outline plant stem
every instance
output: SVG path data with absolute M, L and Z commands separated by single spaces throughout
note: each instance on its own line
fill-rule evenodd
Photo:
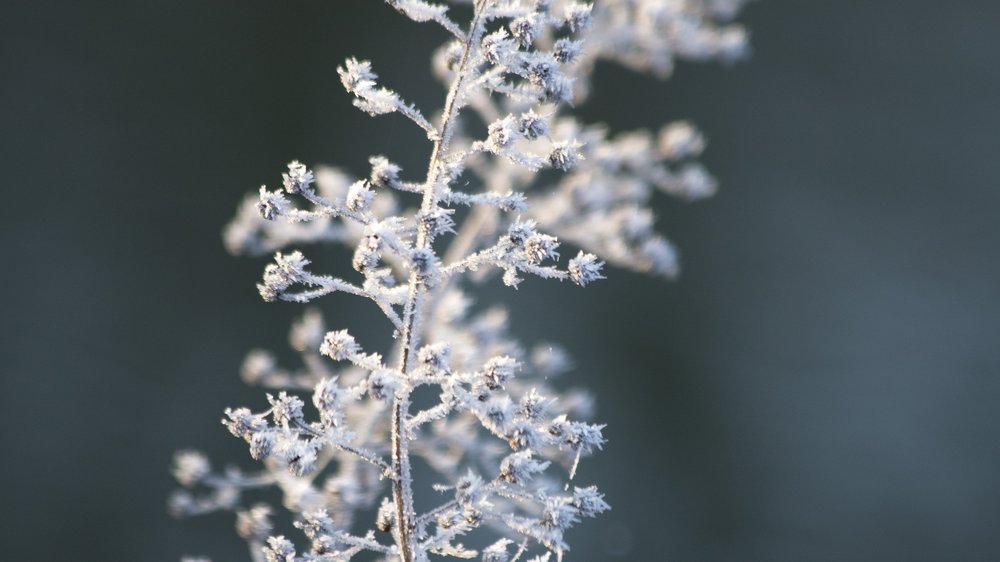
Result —
M 413 536 L 415 516 L 412 495 L 412 481 L 408 445 L 403 425 L 409 410 L 409 388 L 405 385 L 394 399 L 391 424 L 392 466 L 396 478 L 393 482 L 393 500 L 396 514 L 395 529 L 402 562 L 414 562 L 414 545 Z M 438 186 L 442 170 L 442 164 L 446 156 L 459 108 L 459 100 L 468 74 L 474 46 L 479 40 L 483 30 L 482 12 L 488 0 L 477 0 L 472 21 L 465 42 L 461 59 L 446 99 L 440 134 L 434 144 L 423 189 L 421 212 L 429 212 L 437 206 L 439 198 Z M 408 378 L 411 371 L 414 352 L 419 342 L 419 329 L 423 302 L 427 290 L 417 271 L 412 271 L 409 278 L 408 298 L 405 304 L 400 339 L 399 370 Z M 418 221 L 416 249 L 431 249 L 431 235 L 423 224 Z

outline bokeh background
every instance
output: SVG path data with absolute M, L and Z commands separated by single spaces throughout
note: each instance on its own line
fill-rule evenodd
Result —
M 659 202 L 660 227 L 682 248 L 685 272 L 675 284 L 618 271 L 583 292 L 531 280 L 518 292 L 489 293 L 510 303 L 523 338 L 561 341 L 576 357 L 575 382 L 594 390 L 610 444 L 583 466 L 580 478 L 600 483 L 615 510 L 572 533 L 574 561 L 999 560 L 1000 556 L 1000 344 L 1000 224 L 1000 105 L 1000 4 L 987 0 L 768 0 L 752 3 L 741 19 L 753 31 L 753 60 L 730 67 L 682 64 L 666 84 L 604 65 L 583 115 L 621 130 L 692 118 L 711 139 L 704 161 L 723 183 L 719 197 L 699 204 Z M 264 305 L 254 292 L 263 262 L 229 257 L 222 249 L 219 231 L 244 193 L 276 180 L 287 160 L 335 163 L 362 174 L 370 153 L 384 153 L 418 171 L 427 149 L 398 117 L 368 118 L 352 108 L 333 70 L 349 54 L 372 58 L 386 80 L 426 109 L 439 105 L 442 91 L 429 77 L 426 53 L 443 38 L 434 28 L 409 23 L 378 2 L 357 0 L 123 1 L 13 0 L 0 16 L 0 159 L 3 163 L 0 287 L 0 559 L 12 561 L 165 561 L 200 552 L 218 561 L 247 559 L 228 515 L 176 522 L 165 513 L 172 451 L 191 446 L 247 464 L 244 448 L 217 423 L 224 406 L 260 403 L 261 393 L 241 386 L 236 369 L 250 347 L 281 348 L 296 306 Z M 331 326 L 363 324 L 371 309 L 348 299 L 333 299 L 325 308 Z

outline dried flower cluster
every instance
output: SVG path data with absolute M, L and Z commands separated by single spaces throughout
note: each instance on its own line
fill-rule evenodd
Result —
M 449 88 L 441 115 L 433 120 L 380 83 L 369 61 L 349 59 L 337 70 L 356 107 L 372 115 L 399 113 L 421 128 L 434 146 L 425 179 L 411 182 L 386 156 L 371 156 L 368 178 L 355 179 L 335 169 L 311 169 L 296 161 L 289 164 L 280 187 L 246 201 L 224 234 L 233 254 L 275 254 L 257 287 L 264 301 L 307 302 L 338 291 L 372 300 L 390 323 L 397 344 L 388 357 L 367 350 L 345 329 L 329 330 L 318 312 L 310 309 L 291 329 L 290 344 L 301 355 L 303 369 L 285 370 L 268 351 L 251 351 L 241 372 L 246 382 L 272 390 L 263 409 L 227 408 L 223 423 L 264 466 L 260 471 L 214 470 L 202 453 L 179 452 L 173 472 L 184 489 L 171 497 L 171 510 L 181 516 L 231 509 L 256 562 L 340 562 L 366 552 L 369 559 L 425 562 L 431 554 L 496 562 L 512 562 L 532 555 L 539 562 L 567 552 L 566 530 L 610 508 L 595 486 L 569 486 L 581 457 L 603 447 L 602 425 L 590 423 L 590 400 L 581 393 L 555 391 L 547 382 L 570 368 L 564 352 L 547 345 L 528 350 L 510 336 L 502 307 L 473 311 L 470 290 L 496 273 L 505 285 L 516 287 L 529 275 L 581 285 L 602 279 L 604 262 L 670 277 L 677 273 L 676 251 L 655 232 L 649 201 L 657 191 L 691 200 L 711 195 L 716 183 L 696 161 L 705 139 L 687 123 L 672 123 L 655 135 L 642 131 L 610 137 L 602 127 L 580 124 L 565 108 L 585 98 L 590 72 L 600 58 L 665 77 L 676 59 L 733 59 L 745 51 L 745 32 L 730 22 L 743 0 L 606 0 L 595 5 L 565 0 L 477 0 L 450 7 L 417 0 L 386 0 L 391 7 L 415 21 L 439 24 L 451 39 L 432 58 L 436 74 Z M 305 255 L 288 247 L 327 241 L 353 247 L 356 282 L 316 273 Z M 247 491 L 276 487 L 308 546 L 273 534 L 271 506 L 246 503 Z M 440 504 L 419 514 L 414 507 L 412 458 L 420 458 L 438 475 L 432 486 L 442 494 Z M 493 533 L 495 541 L 477 551 L 462 544 L 463 537 L 479 527 Z M 434 403 L 415 409 L 414 391 L 433 388 Z M 560 267 L 563 241 L 579 251 Z M 448 12 L 470 12 L 471 22 L 463 27 Z M 536 174 L 545 167 L 563 172 L 556 176 Z

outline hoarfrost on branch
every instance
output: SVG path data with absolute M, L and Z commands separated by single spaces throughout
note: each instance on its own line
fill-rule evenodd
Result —
M 386 0 L 390 7 L 413 20 L 438 24 L 450 38 L 433 57 L 434 72 L 449 88 L 437 123 L 380 82 L 369 61 L 350 58 L 336 70 L 358 108 L 374 116 L 399 113 L 420 128 L 434 146 L 424 178 L 410 178 L 385 155 L 372 155 L 367 177 L 351 178 L 346 172 L 291 162 L 274 191 L 265 186 L 243 204 L 225 231 L 226 247 L 235 254 L 274 255 L 257 287 L 263 299 L 306 303 L 338 291 L 367 299 L 384 315 L 397 343 L 387 356 L 369 351 L 345 328 L 328 329 L 318 311 L 310 309 L 291 329 L 290 344 L 301 355 L 303 368 L 287 370 L 268 351 L 252 350 L 241 369 L 244 381 L 270 390 L 261 409 L 227 408 L 222 423 L 263 467 L 257 471 L 215 470 L 204 455 L 190 450 L 177 453 L 173 474 L 183 487 L 169 501 L 178 516 L 234 510 L 238 534 L 248 542 L 254 562 L 341 562 L 367 551 L 386 561 L 426 562 L 431 554 L 495 562 L 544 561 L 570 550 L 564 535 L 573 526 L 610 508 L 595 485 L 572 485 L 580 459 L 604 446 L 603 425 L 590 423 L 591 400 L 577 391 L 558 392 L 548 381 L 570 368 L 566 354 L 549 344 L 528 351 L 510 335 L 503 308 L 471 309 L 475 287 L 495 276 L 514 289 L 529 276 L 586 286 L 605 277 L 604 263 L 672 278 L 678 271 L 676 250 L 655 231 L 650 201 L 657 192 L 691 201 L 712 195 L 717 183 L 695 159 L 705 147 L 704 137 L 688 122 L 669 123 L 657 133 L 637 131 L 616 135 L 572 117 L 571 108 L 586 99 L 595 62 L 606 60 L 661 77 L 669 76 L 675 60 L 736 59 L 746 51 L 746 32 L 732 21 L 744 0 L 605 0 L 594 5 L 567 0 L 479 0 L 439 4 L 416 0 Z M 354 282 L 325 274 L 295 247 L 321 242 L 353 247 Z M 246 503 L 246 496 L 263 488 L 277 488 L 305 542 L 273 535 L 273 506 Z M 411 458 L 420 457 L 435 473 L 441 504 L 419 514 L 414 506 Z M 494 532 L 497 541 L 477 551 L 462 544 L 463 537 L 481 526 Z M 433 389 L 437 403 L 417 410 L 410 399 L 421 386 Z M 449 14 L 459 5 L 472 16 L 463 26 Z M 468 134 L 476 122 L 486 131 L 481 139 Z M 454 217 L 458 207 L 471 207 L 459 223 Z M 358 521 L 360 515 L 375 511 L 374 521 Z M 559 174 L 537 174 L 547 167 Z

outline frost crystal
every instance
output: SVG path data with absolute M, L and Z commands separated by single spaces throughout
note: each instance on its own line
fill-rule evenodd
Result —
M 172 473 L 184 488 L 170 498 L 170 511 L 181 516 L 230 510 L 255 562 L 345 562 L 355 557 L 404 562 L 429 562 L 431 555 L 499 562 L 561 560 L 569 547 L 565 536 L 575 524 L 610 509 L 596 486 L 571 487 L 581 459 L 604 447 L 603 425 L 588 422 L 593 402 L 583 393 L 555 389 L 550 381 L 572 368 L 564 350 L 545 343 L 529 351 L 509 334 L 506 310 L 472 305 L 477 286 L 495 281 L 516 288 L 528 278 L 568 281 L 582 287 L 604 278 L 604 264 L 673 277 L 679 272 L 676 249 L 656 232 L 650 201 L 658 193 L 693 201 L 713 194 L 717 183 L 696 160 L 705 147 L 705 139 L 689 122 L 670 123 L 658 132 L 636 131 L 615 135 L 573 117 L 569 106 L 586 99 L 595 62 L 605 59 L 660 76 L 668 76 L 676 58 L 733 60 L 746 52 L 746 31 L 731 22 L 743 0 L 608 0 L 593 4 L 568 0 L 474 0 L 468 25 L 454 22 L 448 4 L 417 0 L 386 0 L 391 8 L 415 21 L 439 25 L 449 38 L 433 59 L 435 72 L 449 89 L 436 122 L 380 82 L 369 61 L 350 58 L 336 70 L 358 109 L 372 115 L 399 114 L 416 124 L 433 144 L 426 177 L 411 179 L 385 155 L 372 155 L 362 177 L 292 161 L 274 191 L 263 186 L 242 204 L 223 236 L 232 253 L 272 257 L 257 287 L 264 301 L 308 302 L 338 292 L 361 297 L 377 306 L 396 342 L 392 350 L 369 353 L 347 329 L 329 329 L 317 310 L 309 310 L 292 327 L 288 342 L 301 358 L 301 367 L 284 368 L 270 352 L 251 350 L 240 371 L 245 382 L 268 390 L 257 408 L 227 408 L 222 423 L 263 467 L 251 473 L 232 467 L 217 471 L 200 452 L 177 453 Z M 325 242 L 353 248 L 353 281 L 318 273 L 298 247 Z M 275 507 L 249 501 L 262 489 L 276 489 L 296 528 L 295 536 L 274 535 Z M 413 503 L 413 486 L 431 486 L 442 495 L 438 506 L 418 514 Z M 464 536 L 479 528 L 494 535 L 489 546 L 478 545 L 480 533 L 463 545 Z M 434 473 L 416 478 L 410 462 L 416 457 Z M 420 208 L 403 211 L 414 193 L 420 197 Z

